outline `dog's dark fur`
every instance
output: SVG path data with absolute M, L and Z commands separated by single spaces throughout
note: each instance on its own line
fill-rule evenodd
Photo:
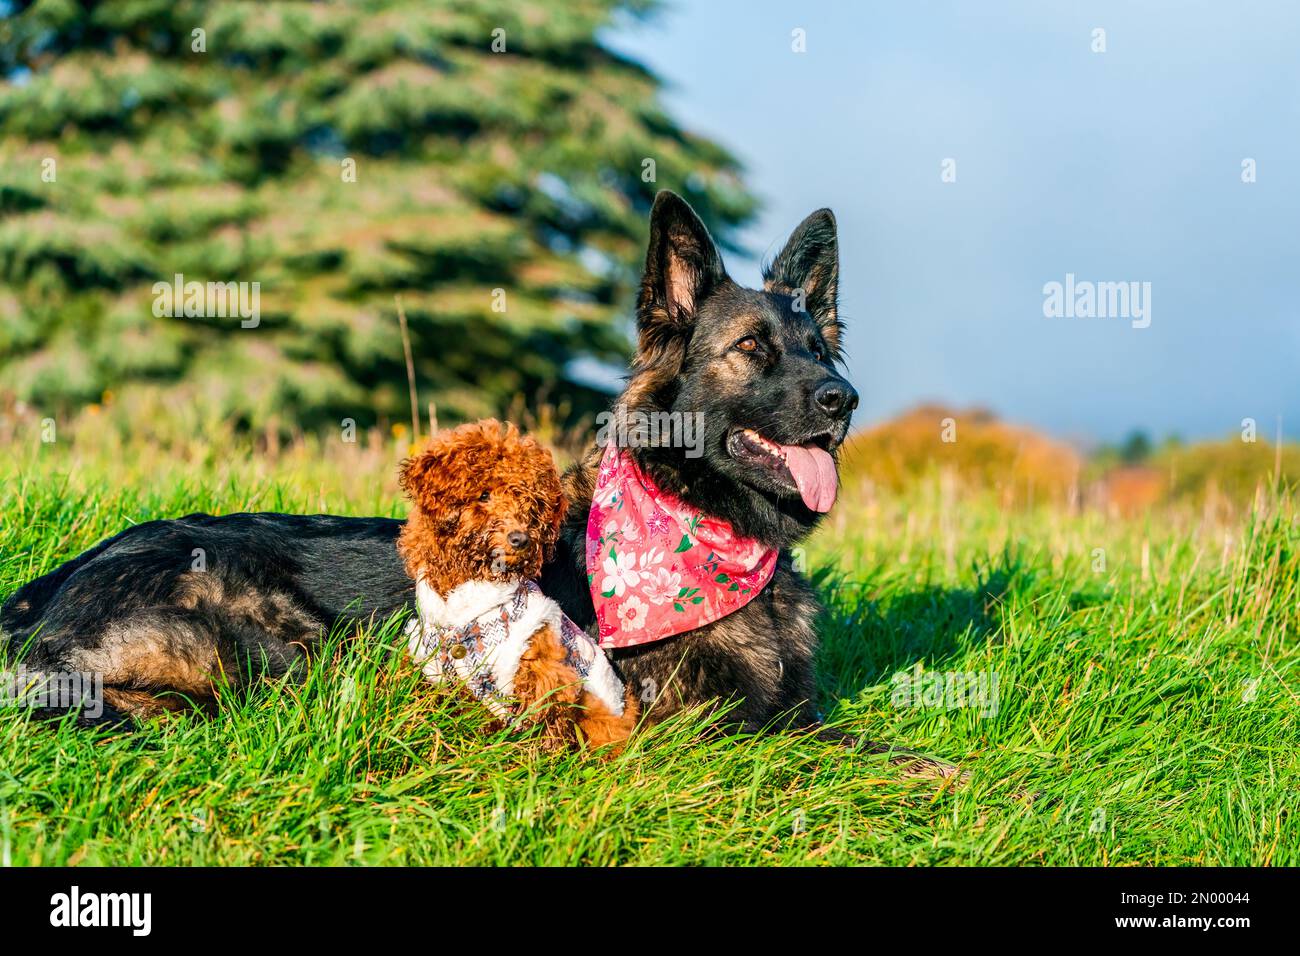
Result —
M 270 514 L 238 514 L 220 517 L 197 514 L 173 520 L 152 521 L 128 529 L 19 589 L 0 610 L 0 626 L 9 640 L 11 659 L 22 658 L 30 682 L 44 674 L 99 673 L 104 681 L 103 720 L 211 704 L 218 685 L 241 687 L 263 676 L 294 678 L 317 641 L 335 621 L 384 619 L 413 600 L 414 589 L 395 550 L 401 520 Z
M 651 215 L 651 233 L 638 304 L 638 349 L 629 384 L 620 400 L 630 413 L 703 413 L 703 454 L 690 458 L 682 448 L 639 448 L 632 451 L 659 487 L 707 513 L 728 520 L 738 532 L 782 551 L 774 578 L 758 597 L 736 612 L 679 638 L 613 654 L 618 670 L 649 699 L 648 716 L 659 719 L 682 707 L 713 700 L 737 701 L 732 717 L 750 729 L 760 729 L 784 714 L 802 725 L 814 725 L 817 597 L 793 567 L 787 549 L 811 532 L 821 516 L 806 507 L 794 486 L 732 456 L 735 430 L 746 426 L 781 444 L 820 443 L 833 452 L 843 440 L 858 396 L 833 367 L 840 353 L 842 327 L 837 310 L 838 256 L 835 220 L 829 209 L 814 212 L 798 228 L 765 273 L 764 290 L 743 289 L 726 275 L 718 251 L 704 226 L 685 202 L 668 192 L 660 193 Z M 594 627 L 594 615 L 586 584 L 585 528 L 600 452 L 595 448 L 564 476 L 570 505 L 557 559 L 546 568 L 541 584 L 582 627 Z M 737 346 L 751 337 L 758 346 L 751 352 Z
M 735 430 L 747 426 L 782 444 L 819 444 L 833 452 L 844 438 L 858 396 L 835 369 L 843 333 L 837 310 L 838 258 L 835 221 L 828 209 L 810 214 L 766 271 L 763 290 L 744 289 L 726 276 L 718 251 L 702 223 L 682 199 L 665 191 L 655 201 L 638 312 L 639 343 L 631 378 L 620 401 L 631 411 L 703 413 L 704 454 L 687 458 L 682 448 L 641 448 L 633 451 L 661 488 L 782 552 L 774 578 L 755 600 L 720 621 L 661 643 L 615 653 L 616 666 L 644 695 L 651 720 L 687 706 L 723 700 L 738 702 L 733 718 L 755 731 L 785 714 L 801 725 L 814 725 L 817 597 L 793 567 L 787 549 L 810 532 L 818 521 L 790 482 L 733 455 Z M 260 514 L 217 518 L 201 515 L 135 526 L 17 591 L 0 611 L 0 625 L 30 670 L 103 672 L 107 702 L 121 712 L 148 713 L 171 706 L 168 695 L 207 699 L 220 673 L 237 685 L 259 675 L 292 675 L 319 636 L 339 618 L 385 617 L 411 602 L 411 586 L 395 546 L 399 521 Z M 584 561 L 585 528 L 598 456 L 596 449 L 564 476 L 569 509 L 556 557 L 545 567 L 540 584 L 580 626 L 595 629 Z M 206 556 L 206 570 L 194 570 L 196 548 Z

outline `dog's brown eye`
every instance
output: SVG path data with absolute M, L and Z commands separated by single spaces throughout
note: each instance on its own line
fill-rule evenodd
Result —
M 741 339 L 734 347 L 744 352 L 752 353 L 758 349 L 758 340 L 751 336 Z
M 491 495 L 490 491 L 484 490 L 479 497 L 479 502 L 486 502 L 490 500 Z

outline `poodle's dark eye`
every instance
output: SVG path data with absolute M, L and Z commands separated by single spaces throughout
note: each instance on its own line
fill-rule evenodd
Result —
M 758 340 L 752 336 L 748 336 L 737 342 L 734 347 L 743 352 L 752 353 L 758 350 L 759 346 Z
M 488 502 L 491 496 L 491 491 L 486 490 L 481 493 L 478 499 L 479 502 Z

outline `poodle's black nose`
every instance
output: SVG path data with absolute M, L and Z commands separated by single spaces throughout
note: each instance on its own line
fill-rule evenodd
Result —
M 507 535 L 507 539 L 510 545 L 516 550 L 520 550 L 527 546 L 530 539 L 528 534 L 522 531 L 515 530 L 511 532 Z

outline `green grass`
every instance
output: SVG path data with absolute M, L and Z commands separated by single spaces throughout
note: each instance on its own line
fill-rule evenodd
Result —
M 1044 510 L 1011 514 L 984 500 L 953 500 L 927 484 L 901 500 L 848 492 L 804 556 L 826 600 L 820 704 L 834 724 L 958 762 L 971 776 L 959 789 L 908 777 L 882 759 L 787 735 L 727 740 L 706 737 L 696 719 L 673 720 L 646 733 L 614 761 L 556 754 L 487 728 L 477 710 L 420 683 L 390 626 L 349 642 L 340 634 L 302 687 L 268 686 L 208 719 L 185 716 L 115 735 L 33 723 L 17 710 L 0 715 L 0 862 L 16 864 L 1052 864 L 1299 864 L 1300 530 L 1292 501 L 1273 501 L 1227 528 L 1171 512 L 1129 524 Z M 0 597 L 128 523 L 200 510 L 272 509 L 401 514 L 393 479 L 396 448 L 292 453 L 268 463 L 234 453 L 89 455 L 68 444 L 8 449 L 0 498 Z M 896 706 L 890 678 L 919 664 L 924 671 L 997 674 L 996 709 Z

